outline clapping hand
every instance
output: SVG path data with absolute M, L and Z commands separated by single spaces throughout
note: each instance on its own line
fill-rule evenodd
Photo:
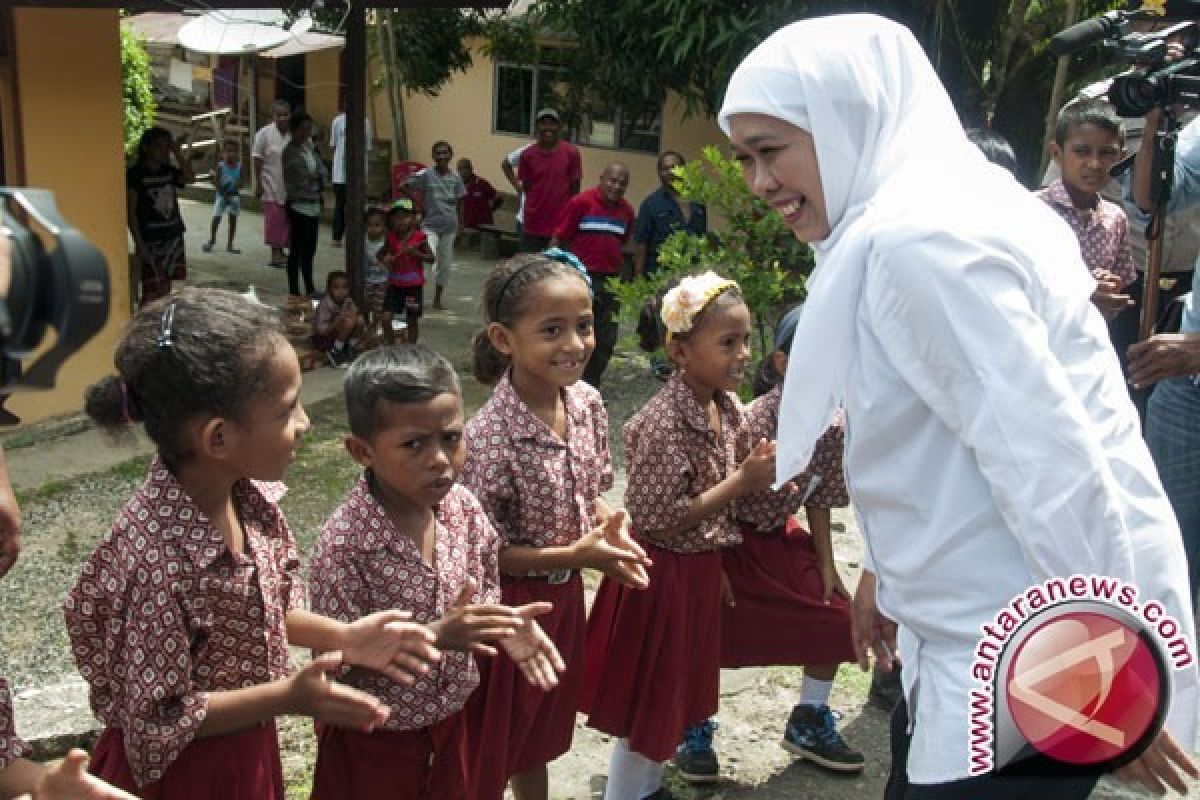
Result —
M 401 684 L 412 684 L 416 678 L 426 673 L 441 657 L 435 646 L 435 633 L 428 627 L 411 621 L 411 613 L 395 610 L 373 613 L 347 625 L 343 653 L 346 662 L 379 671 Z
M 616 511 L 605 518 L 599 525 L 572 546 L 576 556 L 585 567 L 596 569 L 618 582 L 635 589 L 645 589 L 650 584 L 646 569 L 652 562 L 640 545 L 630 537 L 624 526 L 626 516 L 624 511 Z
M 533 603 L 514 609 L 523 621 L 522 627 L 513 635 L 500 642 L 507 655 L 515 662 L 528 682 L 544 691 L 548 691 L 558 686 L 558 673 L 564 672 L 566 667 L 555 645 L 534 619 L 549 610 L 547 603 Z

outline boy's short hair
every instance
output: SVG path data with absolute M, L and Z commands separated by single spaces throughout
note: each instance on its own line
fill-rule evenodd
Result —
M 1064 145 L 1072 129 L 1086 124 L 1090 124 L 1115 135 L 1120 143 L 1124 145 L 1124 129 L 1120 119 L 1109 105 L 1102 101 L 1081 101 L 1066 105 L 1059 112 L 1055 127 L 1055 141 L 1060 147 Z
M 344 388 L 350 429 L 354 436 L 368 440 L 379 431 L 379 407 L 381 402 L 405 404 L 425 402 L 445 393 L 461 394 L 458 377 L 452 365 L 440 354 L 420 344 L 404 344 L 378 348 L 358 358 L 351 367 L 345 380 Z

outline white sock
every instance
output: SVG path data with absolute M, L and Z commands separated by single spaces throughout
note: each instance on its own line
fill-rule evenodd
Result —
M 628 740 L 623 738 L 615 741 L 610 763 L 609 772 L 604 796 L 604 800 L 642 800 L 655 792 L 661 787 L 664 770 L 664 763 L 653 761 L 629 749 Z
M 833 680 L 821 680 L 810 677 L 807 673 L 803 677 L 800 704 L 815 706 L 827 705 L 833 684 Z

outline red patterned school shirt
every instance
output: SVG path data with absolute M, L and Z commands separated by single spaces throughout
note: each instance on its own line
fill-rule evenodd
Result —
M 1128 229 L 1128 219 L 1125 211 L 1120 205 L 1098 196 L 1096 209 L 1080 209 L 1075 207 L 1061 178 L 1035 193 L 1066 221 L 1078 239 L 1083 260 L 1090 271 L 1101 269 L 1114 273 L 1120 278 L 1122 288 L 1127 287 L 1137 279 L 1137 272 L 1133 261 Z
M 15 761 L 28 755 L 30 751 L 28 745 L 17 736 L 12 709 L 12 704 L 8 685 L 6 679 L 0 678 L 0 771 L 7 769 L 9 765 Z
M 144 483 L 120 512 L 112 529 L 85 563 L 64 604 L 68 634 L 79 671 L 89 684 L 92 711 L 108 727 L 120 729 L 132 774 L 139 786 L 156 781 L 191 741 L 205 718 L 209 693 L 248 687 L 285 677 L 289 669 L 285 614 L 304 605 L 304 583 L 298 578 L 299 558 L 292 534 L 274 500 L 279 494 L 277 485 L 239 480 L 232 492 L 245 532 L 245 553 L 235 554 L 226 547 L 221 533 L 187 494 L 173 474 L 156 458 Z
M 749 449 L 740 403 L 733 393 L 721 393 L 716 397 L 721 421 L 721 434 L 712 430 L 705 410 L 680 376 L 675 374 L 651 400 L 628 421 L 623 429 L 628 477 L 625 502 L 635 532 L 664 530 L 677 525 L 686 515 L 694 497 L 714 486 L 733 472 Z M 739 543 L 740 539 L 731 504 L 693 528 L 666 541 L 654 540 L 657 545 L 678 553 L 704 552 Z
M 519 397 L 506 374 L 494 389 L 493 394 L 466 426 L 467 457 L 461 480 L 479 500 L 507 545 L 538 547 L 570 545 L 592 529 L 597 496 L 612 487 L 613 473 L 608 444 L 608 418 L 600 393 L 582 380 L 563 390 L 567 439 L 560 439 Z
M 378 611 L 396 609 L 412 612 L 414 621 L 427 625 L 442 617 L 456 599 L 468 577 L 475 581 L 474 603 L 500 603 L 498 568 L 499 537 L 471 491 L 457 483 L 437 507 L 433 565 L 425 562 L 412 538 L 397 529 L 371 490 L 368 477 L 364 476 L 327 520 L 317 540 L 310 566 L 313 611 L 348 622 Z M 479 682 L 479 673 L 472 654 L 445 650 L 439 663 L 409 686 L 400 685 L 379 672 L 359 667 L 347 668 L 340 680 L 379 698 L 392 711 L 384 729 L 411 730 L 428 727 L 459 711 Z
M 795 488 L 753 493 L 738 500 L 736 513 L 738 520 L 761 532 L 778 530 L 802 505 L 828 509 L 848 506 L 849 500 L 845 484 L 842 459 L 844 447 L 844 423 L 840 410 L 835 420 L 818 439 L 808 469 L 791 481 Z M 775 440 L 782 388 L 778 386 L 743 408 L 750 447 L 762 439 Z

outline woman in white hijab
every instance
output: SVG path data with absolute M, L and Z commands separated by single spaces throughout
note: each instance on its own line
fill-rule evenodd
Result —
M 867 650 L 890 662 L 898 625 L 906 700 L 893 720 L 893 768 L 887 798 L 1087 797 L 1103 765 L 1068 770 L 1041 756 L 1023 763 L 1044 770 L 1044 777 L 989 773 L 971 746 L 972 661 L 984 626 L 1026 589 L 1056 576 L 1103 575 L 1128 583 L 1164 607 L 1191 659 L 1169 672 L 1171 704 L 1167 724 L 1176 739 L 1194 750 L 1197 697 L 1192 607 L 1179 532 L 1140 433 L 1103 321 L 1088 300 L 1094 287 L 1070 230 L 1005 172 L 988 164 L 967 138 L 933 69 L 912 34 L 895 23 L 871 15 L 848 15 L 797 22 L 771 35 L 742 62 L 731 79 L 720 116 L 753 191 L 785 218 L 797 237 L 814 245 L 817 261 L 788 369 L 779 427 L 778 477 L 782 481 L 802 471 L 839 401 L 847 408 L 845 472 L 867 543 L 866 567 L 856 600 L 856 643 L 865 667 Z M 1165 731 L 1125 771 L 1153 786 L 1184 787 L 1182 773 L 1196 768 Z

